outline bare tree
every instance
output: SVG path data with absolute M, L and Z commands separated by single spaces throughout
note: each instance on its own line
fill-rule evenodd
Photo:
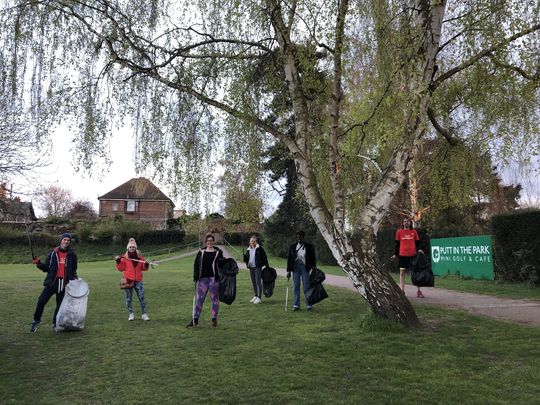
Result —
M 37 201 L 41 209 L 45 212 L 47 216 L 66 217 L 73 205 L 73 199 L 71 191 L 68 190 L 56 185 L 52 185 L 41 189 L 36 192 Z

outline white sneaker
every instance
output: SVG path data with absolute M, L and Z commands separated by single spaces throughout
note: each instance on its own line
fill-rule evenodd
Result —
M 133 321 L 134 319 L 134 314 L 132 313 L 130 313 L 128 319 L 128 321 Z
M 253 302 L 258 298 L 255 296 L 251 298 L 253 299 L 250 300 L 251 303 L 255 303 Z
M 253 304 L 259 304 L 261 301 L 262 300 L 258 297 L 254 297 L 256 298 L 253 302 Z
M 148 321 L 150 320 L 148 315 L 145 313 L 143 313 L 141 319 L 144 321 Z

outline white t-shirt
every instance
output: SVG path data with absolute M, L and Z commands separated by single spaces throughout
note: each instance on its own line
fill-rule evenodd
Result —
M 297 256 L 296 254 L 296 259 L 297 261 L 301 261 L 305 266 L 306 262 L 306 252 L 304 243 L 297 243 L 296 248 Z
M 255 254 L 257 247 L 254 248 L 250 247 L 247 249 L 249 250 L 249 254 L 248 267 L 256 267 Z

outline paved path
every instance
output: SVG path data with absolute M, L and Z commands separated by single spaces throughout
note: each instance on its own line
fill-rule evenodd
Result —
M 422 290 L 426 298 L 421 299 L 416 297 L 417 288 L 411 285 L 405 285 L 405 294 L 411 302 L 416 303 L 442 306 L 466 311 L 475 314 L 520 324 L 540 326 L 540 300 L 516 299 L 501 298 L 489 295 L 467 293 L 440 288 L 427 288 L 423 287 Z M 325 283 L 329 285 L 345 288 L 356 291 L 347 276 L 328 275 L 327 273 Z M 278 275 L 286 277 L 286 269 L 276 269 Z M 225 247 L 220 246 L 224 251 L 225 256 L 230 257 L 229 253 Z M 245 263 L 238 263 L 240 268 L 246 268 Z

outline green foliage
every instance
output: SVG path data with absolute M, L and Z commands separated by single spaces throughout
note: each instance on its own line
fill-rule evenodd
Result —
M 532 284 L 540 284 L 540 239 L 538 233 L 538 229 L 540 229 L 540 210 L 536 209 L 529 210 L 518 210 L 510 213 L 497 215 L 492 218 L 492 232 L 493 238 L 494 270 L 497 278 L 506 281 L 515 281 L 526 282 Z

